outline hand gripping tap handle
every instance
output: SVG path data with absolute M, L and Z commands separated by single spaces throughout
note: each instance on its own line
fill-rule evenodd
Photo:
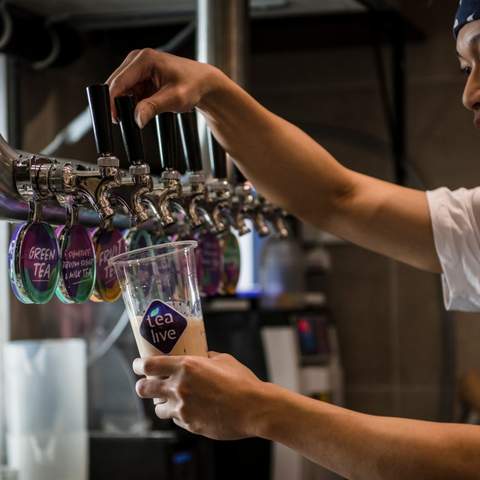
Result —
M 157 137 L 159 146 L 161 162 L 161 170 L 170 169 L 175 170 L 181 173 L 184 173 L 183 162 L 181 157 L 179 144 L 180 140 L 177 121 L 175 112 L 163 112 L 155 117 Z
M 109 89 L 108 85 L 102 84 L 88 86 L 86 89 L 95 139 L 98 156 L 107 156 L 113 153 L 112 117 L 111 116 Z
M 188 171 L 195 172 L 199 172 L 203 170 L 200 141 L 198 131 L 196 111 L 193 110 L 188 112 L 177 114 L 177 117 L 180 131 L 184 158 L 186 162 Z
M 115 98 L 115 104 L 121 130 L 124 147 L 129 161 L 131 165 L 139 165 L 144 163 L 145 159 L 144 148 L 140 129 L 135 121 L 135 101 L 132 95 L 120 96 Z
M 210 131 L 208 135 L 209 141 L 209 149 L 210 157 L 212 160 L 213 171 L 212 172 L 214 177 L 220 179 L 227 179 L 227 170 L 226 153 L 222 146 L 220 145 L 211 132 Z

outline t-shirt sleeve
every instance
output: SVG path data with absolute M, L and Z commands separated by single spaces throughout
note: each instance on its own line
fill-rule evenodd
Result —
M 480 240 L 478 227 L 480 210 L 480 187 L 473 189 L 460 189 L 453 191 L 443 188 L 427 192 L 427 196 L 433 229 L 435 247 L 443 270 L 442 279 L 445 306 L 447 310 L 470 311 L 480 311 Z

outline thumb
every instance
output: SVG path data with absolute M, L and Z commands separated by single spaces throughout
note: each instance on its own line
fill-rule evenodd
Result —
M 156 115 L 163 112 L 175 112 L 177 107 L 174 95 L 171 88 L 163 88 L 150 97 L 141 100 L 137 105 L 135 111 L 135 119 L 138 126 L 142 128 Z
M 208 353 L 208 357 L 210 358 L 214 358 L 220 356 L 218 355 L 222 355 L 220 353 L 213 351 L 209 351 Z

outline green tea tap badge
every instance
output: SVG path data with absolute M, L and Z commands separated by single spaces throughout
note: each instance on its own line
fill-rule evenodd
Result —
M 58 298 L 65 303 L 82 303 L 88 300 L 92 293 L 95 283 L 96 272 L 95 257 L 95 250 L 88 229 L 78 223 L 78 207 L 69 204 L 68 211 L 68 217 L 67 224 L 56 229 L 57 236 L 60 247 L 61 264 L 60 275 L 60 279 L 56 293 Z
M 114 268 L 109 262 L 109 259 L 127 251 L 127 245 L 123 233 L 118 229 L 114 228 L 111 221 L 107 221 L 93 232 L 92 239 L 95 250 L 96 260 L 96 277 L 94 290 L 90 298 L 92 301 L 101 302 L 115 302 L 121 295 L 121 289 L 119 281 L 115 273 Z
M 134 228 L 129 230 L 126 236 L 126 242 L 128 251 L 131 251 L 151 246 L 154 244 L 152 236 L 148 231 L 142 229 Z
M 223 254 L 223 267 L 221 291 L 223 294 L 234 295 L 236 292 L 237 286 L 240 276 L 240 269 L 241 259 L 239 242 L 236 236 L 229 230 L 228 230 L 226 234 L 221 237 L 220 242 Z
M 58 242 L 52 227 L 41 220 L 41 202 L 35 201 L 30 204 L 30 212 L 28 221 L 17 226 L 13 234 L 9 247 L 8 258 L 11 287 L 17 299 L 23 303 L 43 304 L 48 302 L 55 293 L 59 279 L 60 267 L 60 256 Z

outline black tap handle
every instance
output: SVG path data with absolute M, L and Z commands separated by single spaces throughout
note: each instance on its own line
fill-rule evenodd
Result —
M 187 165 L 187 169 L 192 172 L 200 172 L 203 168 L 202 162 L 200 141 L 198 131 L 197 118 L 195 110 L 178 114 L 177 118 L 178 120 L 181 137 L 183 153 Z
M 111 114 L 109 90 L 108 85 L 102 84 L 88 86 L 86 89 L 97 150 L 98 156 L 112 154 L 113 150 L 112 119 Z
M 131 165 L 138 165 L 144 163 L 145 157 L 142 137 L 140 129 L 135 121 L 135 101 L 132 95 L 120 96 L 115 98 L 115 104 L 121 130 L 124 147 L 129 161 Z
M 227 179 L 227 170 L 226 153 L 222 146 L 220 145 L 211 132 L 210 131 L 208 135 L 209 141 L 209 151 L 212 162 L 213 169 L 212 173 L 215 178 L 223 179 Z
M 157 136 L 159 146 L 161 162 L 161 170 L 172 169 L 184 173 L 183 163 L 181 158 L 179 144 L 179 135 L 176 114 L 172 112 L 164 112 L 155 117 Z

